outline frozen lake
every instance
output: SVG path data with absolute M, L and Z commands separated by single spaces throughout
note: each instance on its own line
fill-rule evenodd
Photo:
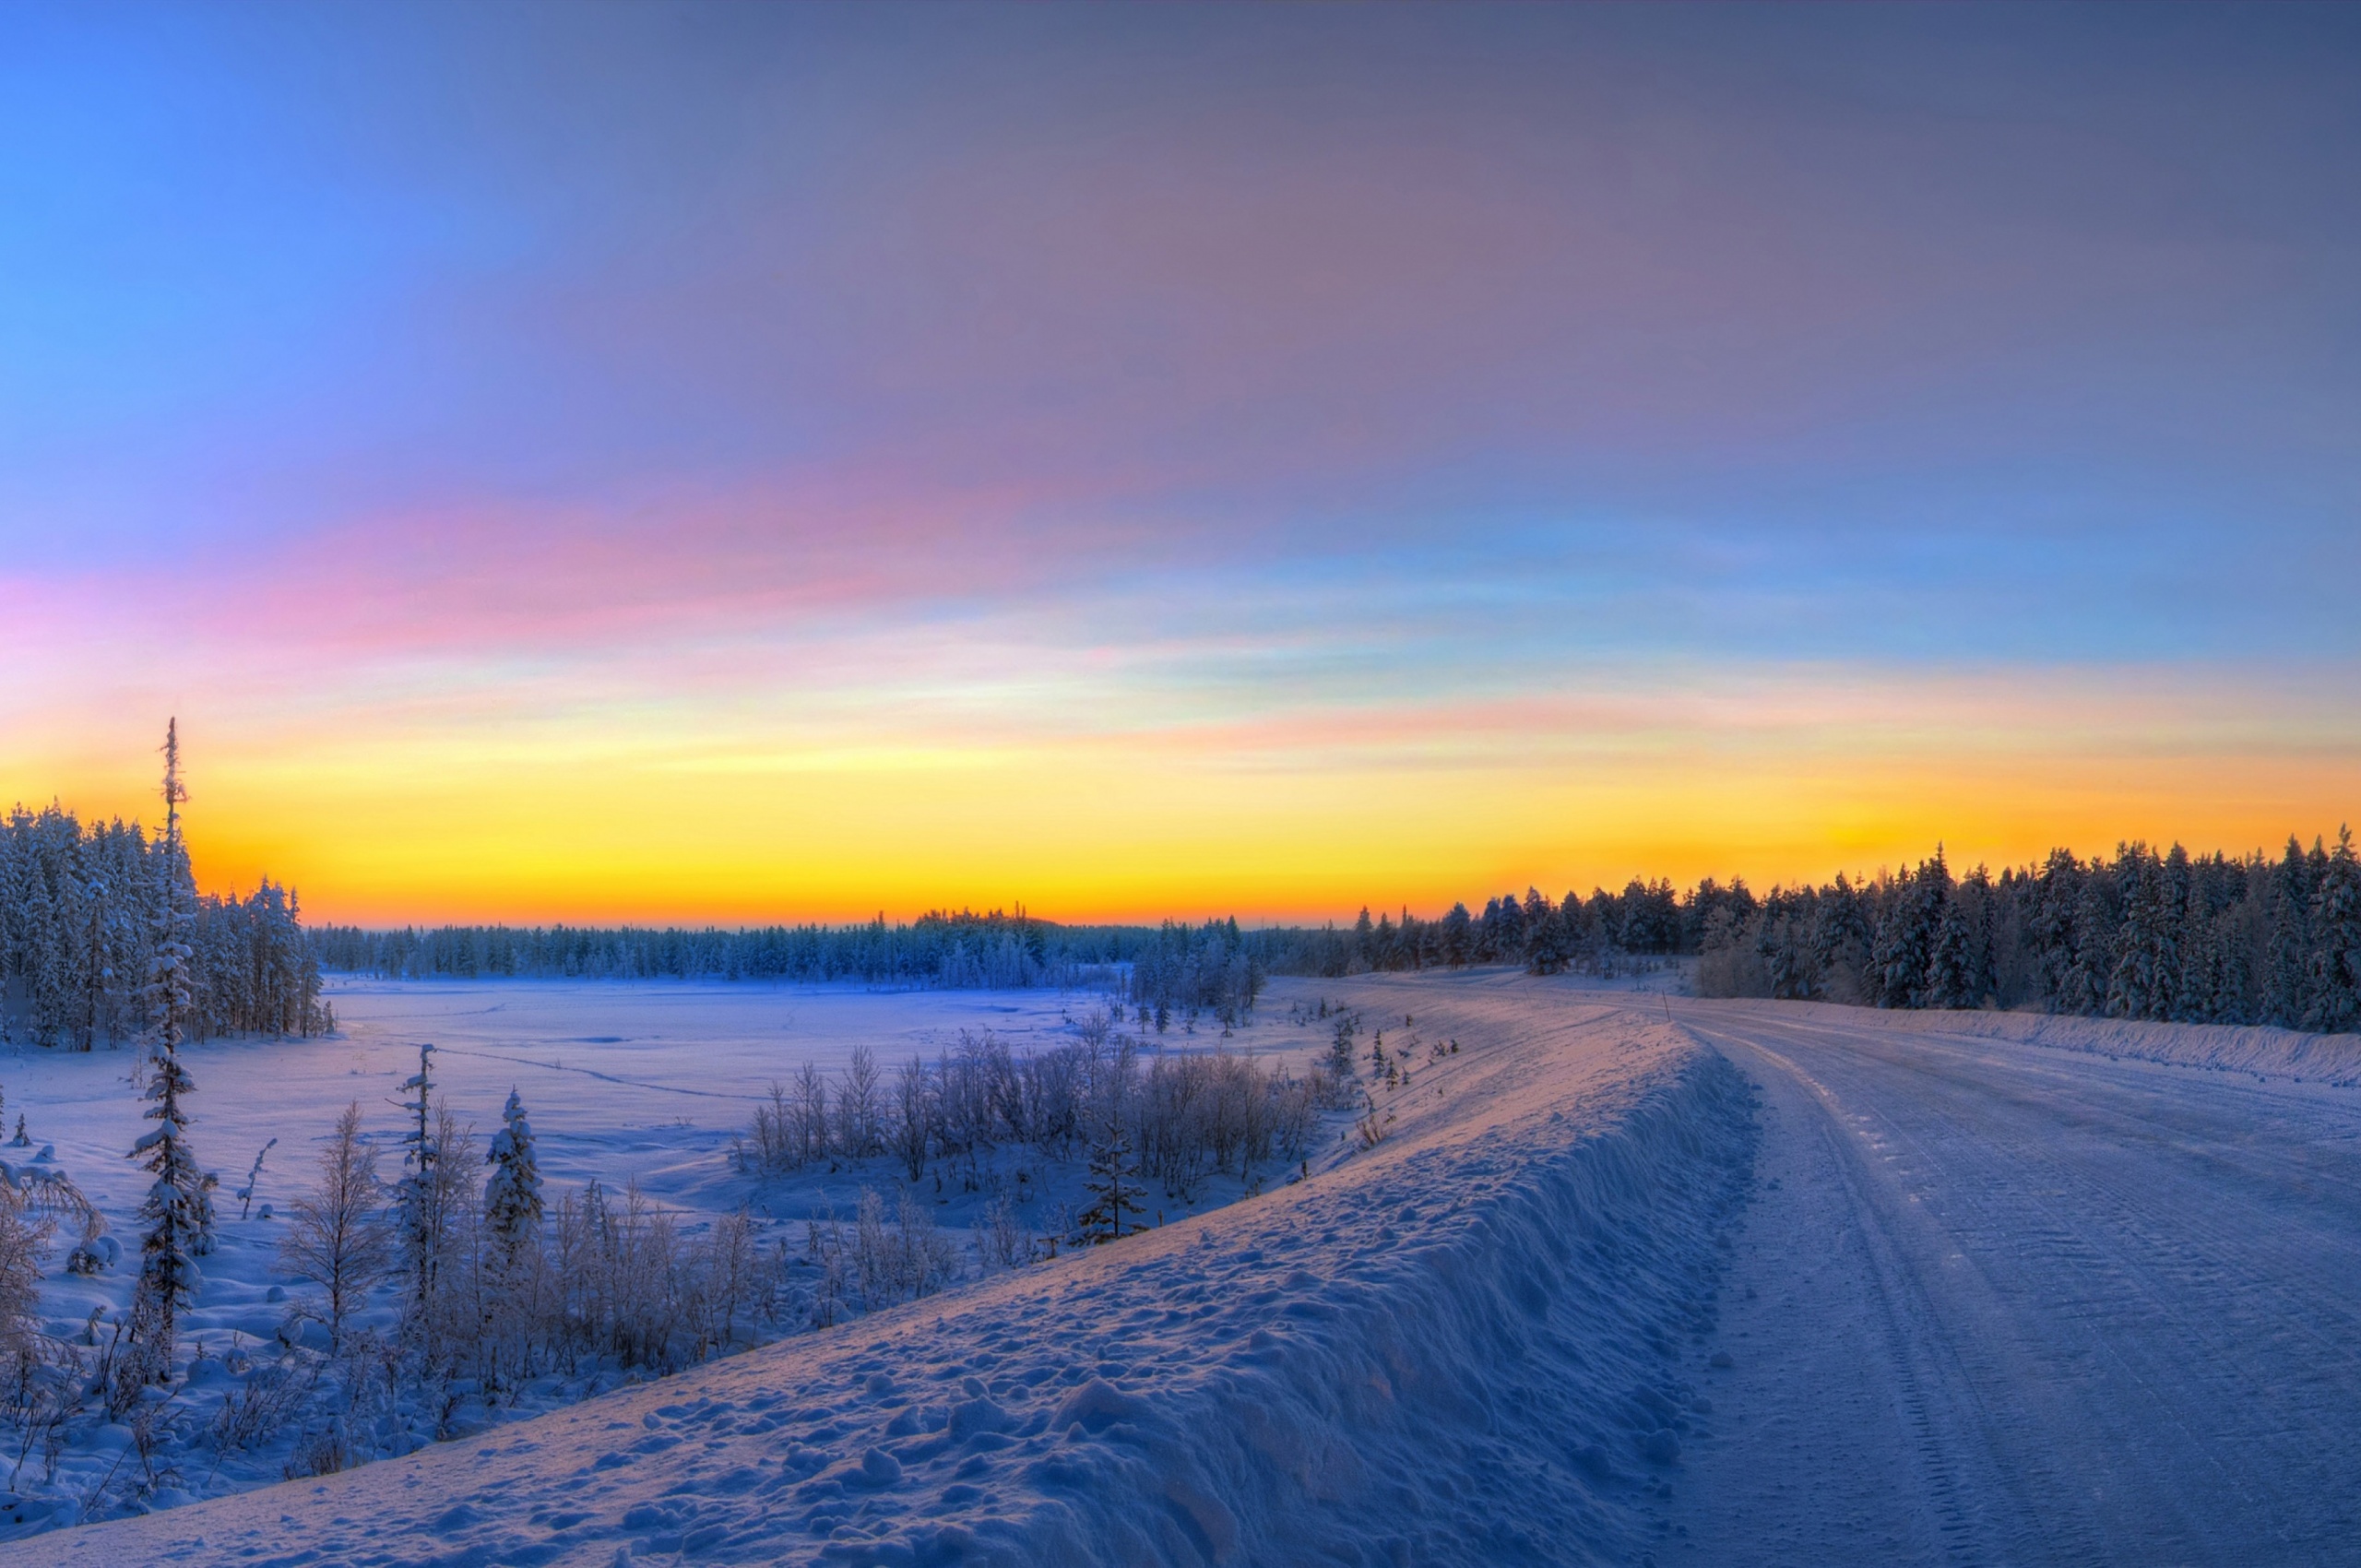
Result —
M 728 1166 L 727 1152 L 773 1079 L 789 1079 L 807 1059 L 833 1075 L 864 1044 L 889 1075 L 913 1053 L 933 1059 L 967 1031 L 991 1031 L 1019 1051 L 1074 1039 L 1073 1021 L 1104 1004 L 1097 994 L 796 988 L 742 983 L 505 980 L 456 982 L 338 980 L 328 988 L 339 1029 L 328 1039 L 220 1039 L 190 1048 L 192 1144 L 228 1192 L 240 1186 L 257 1149 L 276 1136 L 257 1196 L 279 1204 L 311 1178 L 312 1149 L 347 1101 L 359 1101 L 366 1126 L 383 1141 L 398 1135 L 400 1085 L 417 1070 L 419 1043 L 433 1042 L 436 1088 L 482 1134 L 493 1130 L 511 1087 L 521 1093 L 537 1132 L 543 1175 L 557 1185 L 637 1181 L 652 1196 L 686 1208 L 733 1206 L 758 1194 Z M 136 1050 L 63 1052 L 19 1046 L 0 1059 L 8 1123 L 24 1113 L 33 1147 L 53 1144 L 58 1163 L 125 1229 L 148 1179 L 123 1156 L 144 1127 L 128 1075 L 141 1058 Z M 1162 1036 L 1163 1048 L 1314 1054 L 1325 1035 L 1286 1023 L 1284 999 L 1227 1042 L 1217 1028 Z M 238 1225 L 235 1203 L 227 1205 L 225 1251 L 263 1238 Z

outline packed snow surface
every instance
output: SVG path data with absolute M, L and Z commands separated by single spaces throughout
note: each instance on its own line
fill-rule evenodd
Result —
M 2361 1097 L 2346 1087 L 2218 1069 L 2230 1064 L 2318 1072 L 2336 1044 L 2270 1031 L 1688 1003 L 1675 1016 L 1762 1086 L 1761 1182 L 1725 1292 L 1714 1433 L 1686 1452 L 1667 1562 L 2353 1563 L 2361 1556 Z
M 1195 1562 L 1270 1563 L 2352 1562 L 2361 1507 L 2361 1100 L 2321 1042 L 2181 1029 L 1590 993 L 1564 982 L 1480 973 L 1283 986 L 1276 1006 L 1323 992 L 1462 1046 L 1381 1102 L 1374 1147 L 1347 1134 L 1300 1182 L 1100 1248 L 363 1469 L 18 1542 L 4 1561 L 65 1563 Z

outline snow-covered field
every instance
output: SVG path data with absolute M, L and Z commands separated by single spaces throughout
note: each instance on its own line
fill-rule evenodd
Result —
M 188 1048 L 192 1146 L 219 1178 L 219 1246 L 201 1263 L 206 1284 L 180 1325 L 194 1379 L 166 1417 L 183 1430 L 160 1501 L 167 1504 L 280 1479 L 295 1431 L 223 1455 L 204 1448 L 204 1426 L 248 1363 L 270 1356 L 306 1289 L 279 1262 L 290 1200 L 314 1182 L 316 1151 L 345 1103 L 357 1101 L 388 1178 L 399 1174 L 400 1085 L 419 1068 L 419 1043 L 433 1042 L 435 1087 L 481 1135 L 494 1131 L 512 1088 L 529 1111 L 550 1202 L 595 1180 L 612 1192 L 634 1182 L 694 1236 L 723 1214 L 748 1207 L 761 1245 L 802 1256 L 811 1218 L 852 1220 L 864 1187 L 894 1194 L 899 1173 L 891 1158 L 822 1162 L 789 1176 L 750 1177 L 731 1156 L 770 1084 L 809 1062 L 834 1077 L 858 1047 L 872 1051 L 887 1077 L 913 1054 L 931 1059 L 986 1031 L 1020 1053 L 1075 1039 L 1077 1021 L 1105 1008 L 1101 996 L 1045 992 L 877 992 L 754 985 L 502 980 L 483 983 L 341 981 L 331 988 L 340 1029 L 329 1039 L 221 1039 Z M 92 1312 L 121 1313 L 136 1272 L 135 1210 L 150 1179 L 125 1155 L 146 1126 L 131 1079 L 138 1051 L 54 1051 L 18 1045 L 0 1054 L 7 1131 L 22 1117 L 26 1142 L 0 1152 L 15 1169 L 66 1174 L 109 1218 L 124 1255 L 113 1269 L 87 1277 L 60 1267 L 71 1233 L 53 1246 L 42 1302 L 52 1333 L 95 1354 L 111 1331 Z M 0 1494 L 0 1538 L 121 1509 L 127 1433 L 87 1413 L 51 1465 L 37 1443 L 7 1445 L 14 1489 Z M 1145 1033 L 1149 1056 L 1222 1048 L 1303 1068 L 1326 1046 L 1327 1031 L 1277 1005 L 1226 1039 L 1218 1027 Z M 1054 1233 L 1079 1194 L 1082 1159 L 1049 1160 L 1019 1151 L 981 1167 L 988 1180 L 1022 1161 L 1028 1170 L 1014 1218 L 1037 1232 Z M 967 1273 L 981 1271 L 968 1230 L 1001 1189 L 944 1181 L 939 1161 L 922 1198 Z M 461 1414 L 471 1424 L 550 1408 L 623 1380 L 620 1369 L 594 1367 L 576 1378 L 546 1380 Z M 1185 1203 L 1150 1187 L 1149 1219 L 1221 1205 L 1243 1189 L 1244 1172 L 1211 1175 Z M 443 1414 L 411 1410 L 393 1447 L 431 1440 Z M 395 1292 L 384 1289 L 360 1324 L 390 1329 Z M 249 1200 L 241 1198 L 255 1155 L 274 1139 Z M 801 1324 L 765 1324 L 773 1337 Z
M 2336 1083 L 2321 1041 L 2214 1039 L 2203 1031 L 1611 994 L 1501 973 L 1281 983 L 1240 1047 L 1310 1056 L 1325 1039 L 1287 1016 L 1323 993 L 1463 1050 L 1417 1068 L 1375 1146 L 1332 1134 L 1309 1179 L 1132 1238 L 363 1468 L 18 1541 L 0 1561 L 73 1563 L 1166 1562 L 2350 1562 L 2361 1464 L 2361 1091 Z M 713 1043 L 664 1057 L 660 1004 L 634 1028 L 570 1012 L 616 1001 L 556 988 L 530 1046 L 481 1008 L 527 992 L 402 989 L 339 1000 L 364 1076 L 278 1074 L 316 1107 L 401 1070 L 394 1045 L 423 1030 L 449 1049 L 454 1098 L 526 1093 L 553 1155 L 569 1123 L 608 1141 L 557 1180 L 630 1163 L 684 1207 L 739 1201 L 721 1153 L 749 1103 L 652 1108 L 651 1084 L 742 1094 L 770 1075 L 769 1033 L 810 1032 L 796 1051 L 976 1027 L 978 1008 L 1048 1039 L 1064 1026 L 1059 998 L 722 992 L 696 1026 Z M 432 1024 L 370 1007 L 436 1009 Z

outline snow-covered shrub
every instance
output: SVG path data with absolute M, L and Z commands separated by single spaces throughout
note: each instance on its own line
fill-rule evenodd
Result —
M 872 1311 L 936 1293 L 958 1277 L 955 1248 L 937 1229 L 926 1206 L 906 1191 L 899 1197 L 894 1228 L 887 1229 L 884 1199 L 872 1189 L 863 1189 L 860 1200 L 854 1242 L 853 1264 L 864 1308 Z
M 993 1267 L 1018 1268 L 1038 1261 L 1042 1253 L 1032 1231 L 1021 1215 L 1004 1183 L 995 1179 L 993 1195 L 984 1213 L 973 1225 L 973 1245 L 979 1273 L 988 1272 Z
M 835 1152 L 848 1159 L 864 1159 L 881 1149 L 883 1130 L 882 1077 L 872 1051 L 865 1044 L 856 1044 L 849 1053 L 847 1067 L 838 1081 L 833 1123 L 836 1142 Z
M 750 1135 L 738 1146 L 736 1157 L 740 1170 L 750 1175 L 783 1174 L 799 1169 L 813 1157 L 809 1136 L 800 1135 L 799 1106 L 789 1100 L 787 1086 L 774 1079 L 768 1087 L 769 1104 L 757 1104 Z M 807 1063 L 806 1073 L 813 1071 Z
M 256 1365 L 224 1394 L 206 1435 L 217 1455 L 246 1450 L 277 1438 L 300 1414 L 312 1398 L 320 1380 L 319 1365 L 282 1350 L 276 1358 Z
M 48 1217 L 36 1213 L 28 1194 L 12 1182 L 0 1186 L 0 1379 L 23 1380 L 44 1358 L 39 1307 L 41 1264 L 55 1227 Z
M 1215 1173 L 1248 1179 L 1255 1166 L 1299 1161 L 1311 1147 L 1320 1111 L 1354 1103 L 1350 1073 L 1304 1082 L 1226 1051 L 1161 1055 L 1143 1070 L 1140 1040 L 1120 1031 L 1117 1013 L 1101 1009 L 1077 1019 L 1074 1042 L 1019 1054 L 990 1032 L 966 1031 L 931 1063 L 915 1056 L 898 1069 L 890 1095 L 880 1094 L 881 1075 L 862 1050 L 832 1087 L 807 1063 L 792 1093 L 777 1083 L 736 1146 L 735 1163 L 747 1175 L 782 1175 L 804 1164 L 806 1109 L 834 1103 L 832 1158 L 846 1161 L 890 1152 L 908 1182 L 918 1182 L 932 1160 L 951 1161 L 969 1192 L 986 1181 L 981 1158 L 999 1146 L 1028 1146 L 1052 1162 L 1071 1158 L 1085 1141 L 1084 1131 L 1122 1123 L 1145 1174 L 1190 1202 Z M 1340 1040 L 1350 1042 L 1352 1021 L 1340 1019 Z

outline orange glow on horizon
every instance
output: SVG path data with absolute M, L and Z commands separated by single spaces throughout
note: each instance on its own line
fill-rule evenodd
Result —
M 1251 922 L 1349 920 L 1361 906 L 1425 913 L 1536 885 L 1552 897 L 1643 876 L 1745 878 L 1753 886 L 1909 864 L 1942 842 L 1955 865 L 2023 863 L 2062 843 L 2087 856 L 2135 837 L 2236 853 L 2333 831 L 2354 813 L 2354 753 L 2301 739 L 2225 750 L 2195 722 L 2142 740 L 2037 722 L 1979 731 L 1990 689 L 1932 682 L 1878 693 L 1807 682 L 1752 705 L 1752 727 L 1657 698 L 1661 725 L 1614 729 L 1593 705 L 1585 730 L 1550 729 L 1548 706 L 1464 709 L 1453 723 L 1427 712 L 1203 731 L 941 741 L 880 731 L 801 754 L 647 743 L 594 726 L 500 741 L 467 732 L 351 738 L 333 746 L 227 744 L 190 722 L 192 851 L 207 888 L 248 887 L 264 873 L 297 887 L 313 921 L 746 924 L 909 917 L 933 907 L 1014 908 L 1070 923 L 1236 915 Z M 149 757 L 128 746 L 104 756 L 56 757 L 53 792 L 12 776 L 0 783 L 30 802 L 56 796 L 87 816 L 152 816 Z M 1874 722 L 1890 707 L 1921 716 L 1915 729 Z

